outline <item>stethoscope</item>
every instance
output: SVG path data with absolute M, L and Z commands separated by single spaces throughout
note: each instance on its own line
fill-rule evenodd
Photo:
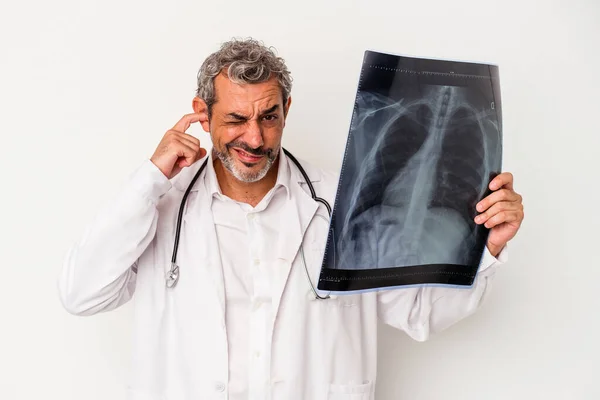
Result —
M 176 227 L 174 245 L 171 262 L 171 267 L 167 274 L 166 281 L 166 287 L 170 289 L 174 288 L 179 280 L 180 276 L 180 269 L 176 262 L 181 230 L 182 218 L 187 198 L 193 186 L 204 170 L 207 165 L 209 157 L 203 163 L 191 181 L 182 199 L 179 210 Z M 303 177 L 310 191 L 312 199 L 324 205 L 331 219 L 332 210 L 330 204 L 324 199 L 317 196 L 314 187 L 309 178 L 306 172 L 297 159 L 288 151 L 284 148 L 282 148 L 287 157 L 296 165 Z M 323 300 L 330 298 L 329 294 L 323 296 L 319 295 L 312 282 L 307 266 L 302 243 L 301 243 L 300 250 L 301 256 L 308 281 L 312 291 L 316 299 Z

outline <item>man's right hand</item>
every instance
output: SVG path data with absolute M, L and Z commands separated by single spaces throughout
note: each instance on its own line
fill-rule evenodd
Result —
M 185 167 L 189 167 L 207 154 L 207 150 L 199 146 L 201 141 L 185 132 L 193 122 L 204 122 L 208 120 L 207 113 L 199 113 L 187 114 L 170 130 L 166 132 L 153 155 L 151 160 L 169 180 L 175 176 Z

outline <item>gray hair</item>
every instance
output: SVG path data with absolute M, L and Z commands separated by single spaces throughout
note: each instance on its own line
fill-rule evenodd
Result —
M 198 73 L 196 95 L 207 103 L 209 119 L 211 114 L 212 107 L 216 101 L 214 80 L 224 69 L 229 79 L 237 84 L 248 84 L 264 82 L 275 76 L 281 89 L 284 104 L 290 95 L 292 84 L 292 78 L 283 59 L 277 56 L 271 48 L 253 39 L 233 39 L 222 44 L 220 49 L 208 57 L 203 63 Z

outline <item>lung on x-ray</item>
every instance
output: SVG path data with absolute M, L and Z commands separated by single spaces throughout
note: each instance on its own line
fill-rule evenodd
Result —
M 474 222 L 476 203 L 489 194 L 489 182 L 501 171 L 502 153 L 501 105 L 498 67 L 486 64 L 404 57 L 367 51 L 364 57 L 357 93 L 318 285 L 319 290 L 339 292 L 369 290 L 417 285 L 471 286 L 476 276 L 490 230 Z

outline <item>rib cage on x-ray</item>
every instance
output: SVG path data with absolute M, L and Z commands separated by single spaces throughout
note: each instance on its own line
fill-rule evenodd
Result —
M 489 192 L 487 186 L 492 177 L 499 172 L 501 164 L 501 148 L 500 103 L 496 67 L 477 64 L 417 59 L 366 52 L 358 91 L 319 284 L 320 289 L 337 291 L 358 290 L 416 284 L 470 285 L 474 279 L 487 237 L 487 229 L 474 223 L 475 204 Z

